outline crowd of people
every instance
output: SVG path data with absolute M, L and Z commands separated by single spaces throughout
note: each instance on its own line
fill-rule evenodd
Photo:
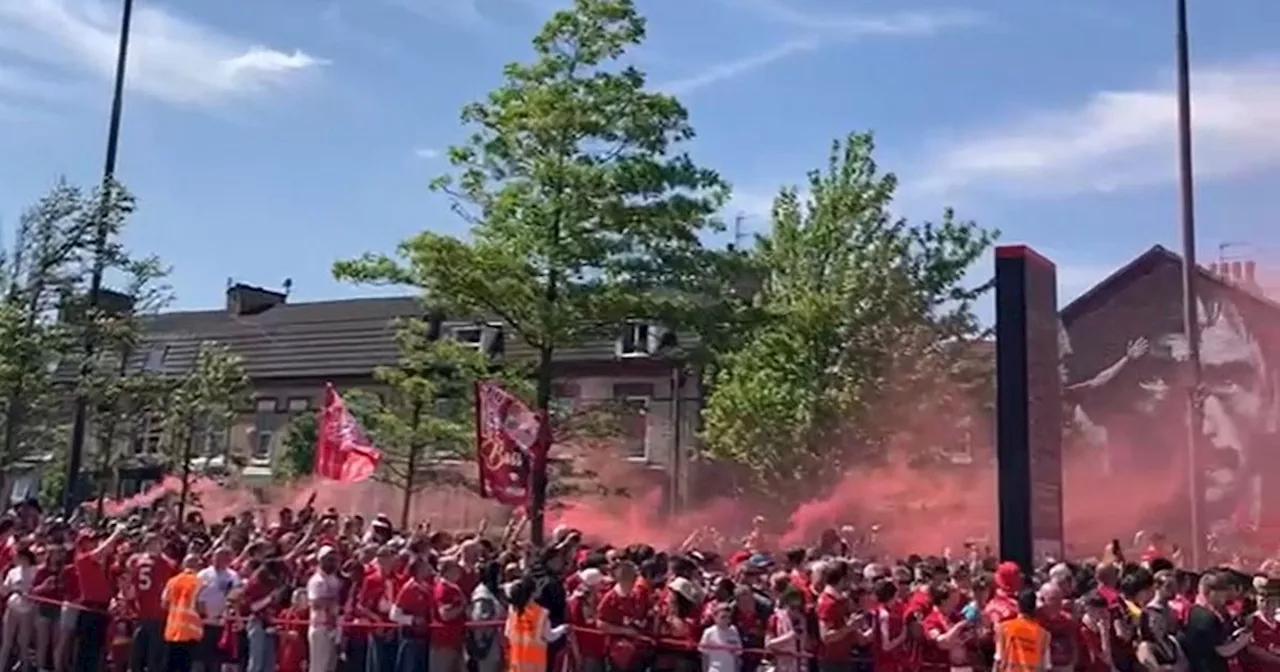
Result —
M 851 544 L 838 530 L 827 530 L 810 548 L 772 549 L 758 531 L 731 548 L 710 549 L 693 538 L 677 549 L 608 545 L 562 527 L 551 531 L 544 546 L 531 548 L 518 518 L 500 531 L 397 530 L 386 517 L 340 516 L 334 511 L 280 509 L 267 520 L 251 513 L 207 523 L 197 511 L 182 517 L 164 507 L 114 521 L 46 516 L 35 502 L 25 502 L 0 519 L 0 565 L 5 593 L 0 668 L 57 672 L 128 671 L 281 672 L 479 672 L 552 670 L 698 672 L 870 672 L 1022 670 L 1106 672 L 1135 670 L 1280 671 L 1280 577 L 1223 567 L 1197 573 L 1176 567 L 1158 537 L 1134 560 L 1115 541 L 1096 560 L 1048 562 L 1029 573 L 970 545 L 962 557 L 912 555 L 892 562 Z

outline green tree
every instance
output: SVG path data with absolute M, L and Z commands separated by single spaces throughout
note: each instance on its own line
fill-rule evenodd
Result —
M 168 436 L 174 439 L 171 461 L 179 466 L 182 480 L 181 506 L 185 506 L 194 459 L 198 457 L 213 457 L 208 450 L 208 437 L 231 426 L 238 409 L 246 405 L 249 382 L 240 357 L 224 345 L 208 340 L 200 345 L 195 361 L 190 370 L 170 380 L 171 387 L 165 394 L 167 400 L 163 409 L 163 422 Z
M 771 231 L 760 237 L 752 256 L 765 274 L 759 300 L 765 321 L 736 349 L 723 354 L 704 412 L 704 442 L 711 455 L 750 467 L 754 485 L 779 494 L 799 494 L 794 486 L 811 488 L 817 478 L 840 474 L 848 456 L 867 458 L 882 455 L 887 441 L 926 417 L 942 428 L 971 410 L 962 399 L 983 377 L 984 365 L 973 345 L 981 331 L 972 306 L 989 286 L 967 287 L 964 275 L 991 244 L 996 233 L 958 219 L 947 209 L 939 223 L 910 224 L 889 211 L 898 180 L 877 170 L 871 135 L 855 134 L 834 144 L 826 168 L 809 174 L 807 198 L 794 188 L 783 189 L 773 204 Z
M 464 107 L 461 118 L 473 131 L 465 143 L 449 150 L 454 173 L 436 180 L 433 187 L 451 197 L 455 211 L 472 226 L 468 239 L 428 232 L 420 233 L 399 245 L 399 260 L 377 255 L 338 264 L 337 275 L 354 281 L 405 284 L 419 287 L 428 301 L 454 315 L 496 317 L 537 353 L 536 407 L 546 411 L 552 396 L 552 360 L 558 349 L 604 334 L 613 337 L 627 318 L 661 316 L 686 275 L 699 271 L 703 251 L 699 235 L 718 226 L 714 215 L 726 200 L 729 189 L 717 173 L 696 164 L 679 146 L 695 136 L 685 108 L 672 96 L 648 90 L 643 72 L 619 63 L 627 50 L 643 42 L 646 24 L 630 0 L 575 0 L 572 7 L 555 13 L 533 39 L 534 60 L 505 66 L 503 83 L 484 100 Z M 546 482 L 535 472 L 532 535 L 540 541 Z
M 57 374 L 76 345 L 65 323 L 59 319 L 65 290 L 83 269 L 82 263 L 91 246 L 93 227 L 89 199 L 77 188 L 59 180 L 46 195 L 21 215 L 11 248 L 0 252 L 0 353 L 0 400 L 3 404 L 3 442 L 0 446 L 0 460 L 9 465 L 29 455 L 47 455 L 55 446 L 65 445 L 67 417 L 56 388 Z
M 313 473 L 315 466 L 315 446 L 317 438 L 317 422 L 316 413 L 308 411 L 295 414 L 291 419 L 281 444 L 282 448 L 278 462 L 275 467 L 274 474 L 277 480 L 287 482 Z

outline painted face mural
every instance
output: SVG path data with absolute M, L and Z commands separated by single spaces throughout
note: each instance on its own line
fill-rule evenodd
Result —
M 1203 441 L 1199 449 L 1207 528 L 1220 536 L 1257 525 L 1264 516 L 1262 496 L 1264 481 L 1275 458 L 1270 455 L 1280 422 L 1280 400 L 1277 396 L 1277 372 L 1245 316 L 1230 298 L 1215 298 L 1199 303 L 1203 402 Z M 1180 332 L 1144 329 L 1142 324 L 1115 324 L 1128 331 L 1124 353 L 1108 362 L 1094 357 L 1094 367 L 1086 367 L 1077 351 L 1083 342 L 1104 342 L 1087 334 L 1060 330 L 1061 369 L 1073 424 L 1082 447 L 1096 454 L 1102 472 L 1140 475 L 1153 459 L 1167 458 L 1169 451 L 1183 450 L 1185 443 L 1186 398 L 1179 390 L 1189 353 L 1185 336 Z M 1280 353 L 1272 353 L 1271 361 L 1280 360 Z

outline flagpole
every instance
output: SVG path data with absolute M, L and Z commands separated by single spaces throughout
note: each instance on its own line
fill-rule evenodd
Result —
M 1190 80 L 1188 15 L 1187 0 L 1175 0 L 1176 25 L 1177 124 L 1181 242 L 1182 246 L 1182 281 L 1184 334 L 1188 345 L 1187 425 L 1186 430 L 1192 568 L 1201 568 L 1204 549 L 1199 449 L 1202 442 L 1203 424 L 1201 394 L 1200 328 L 1196 293 L 1197 275 Z
M 88 293 L 88 306 L 90 311 L 99 307 L 104 270 L 103 266 L 108 233 L 106 211 L 113 189 L 118 152 L 131 23 L 134 0 L 123 0 L 119 38 L 102 185 L 102 201 L 94 244 L 93 261 Z M 68 453 L 66 479 L 63 495 L 63 507 L 66 515 L 71 515 L 76 505 L 77 483 L 82 464 L 88 417 L 88 397 L 83 391 L 75 396 L 71 441 Z M 95 347 L 91 325 L 86 325 L 84 340 L 86 367 Z

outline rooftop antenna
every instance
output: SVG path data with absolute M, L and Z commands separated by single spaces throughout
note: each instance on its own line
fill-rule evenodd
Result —
M 290 295 L 293 286 L 293 282 L 291 278 L 286 278 L 283 283 L 283 287 L 284 293 L 286 297 Z

